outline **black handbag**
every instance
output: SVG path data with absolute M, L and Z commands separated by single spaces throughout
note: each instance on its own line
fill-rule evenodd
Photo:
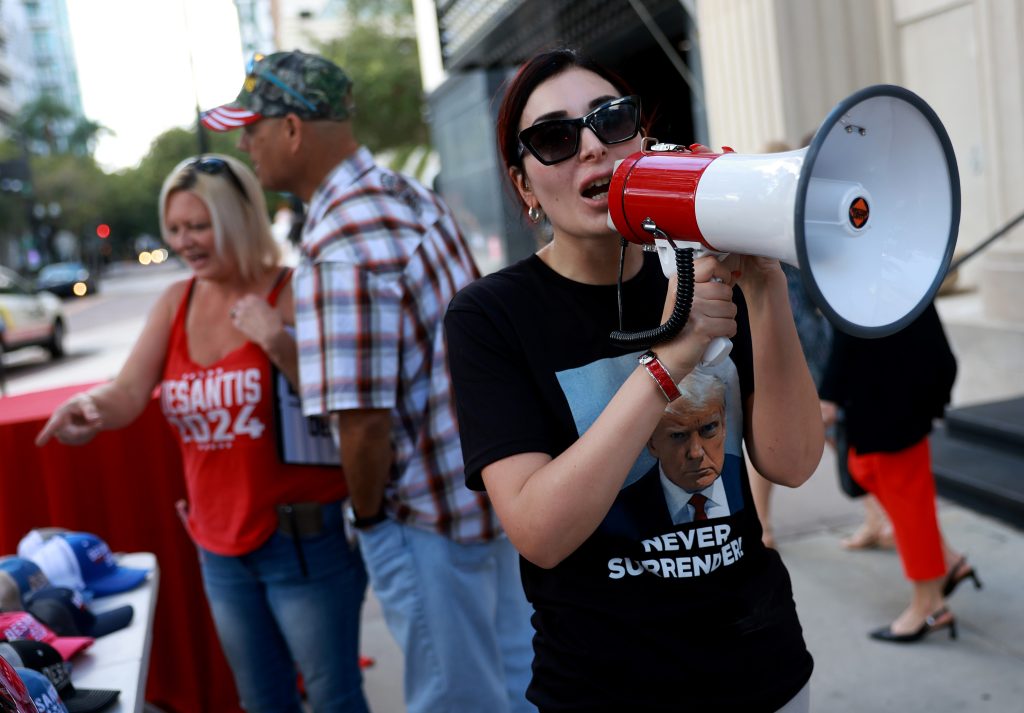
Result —
M 841 490 L 850 498 L 857 498 L 867 494 L 865 490 L 854 480 L 849 471 L 848 464 L 848 447 L 845 424 L 844 420 L 840 416 L 835 423 L 834 437 L 838 477 Z

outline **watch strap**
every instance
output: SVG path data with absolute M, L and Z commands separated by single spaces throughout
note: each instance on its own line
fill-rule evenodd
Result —
M 353 517 L 352 523 L 355 528 L 360 529 L 371 527 L 386 520 L 387 516 L 384 510 L 382 509 L 375 514 L 367 517 L 361 517 L 357 516 Z
M 668 371 L 657 356 L 652 350 L 649 350 L 640 357 L 638 361 L 657 384 L 668 402 L 672 402 L 681 396 L 678 387 Z
M 361 516 L 357 515 L 351 505 L 352 504 L 348 504 L 345 512 L 346 518 L 350 525 L 356 529 L 363 529 L 371 527 L 384 521 L 388 518 L 382 503 L 381 507 L 375 514 L 368 516 Z

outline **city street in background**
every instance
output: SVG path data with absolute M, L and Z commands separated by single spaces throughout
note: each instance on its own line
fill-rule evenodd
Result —
M 42 347 L 27 348 L 3 355 L 7 374 L 7 395 L 14 395 L 81 383 L 95 382 L 113 377 L 121 367 L 141 329 L 152 305 L 164 288 L 176 280 L 187 278 L 190 274 L 175 259 L 160 265 L 147 265 L 120 263 L 111 266 L 104 272 L 102 290 L 95 295 L 63 300 L 64 310 L 67 319 L 66 356 L 53 361 Z

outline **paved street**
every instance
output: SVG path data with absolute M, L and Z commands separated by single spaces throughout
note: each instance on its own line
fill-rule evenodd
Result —
M 860 521 L 860 504 L 841 495 L 837 485 L 834 454 L 828 451 L 816 475 L 802 489 L 774 491 L 774 520 L 779 549 L 790 571 L 805 635 L 816 662 L 812 686 L 812 710 L 826 713 L 1024 711 L 1024 533 L 945 500 L 940 500 L 940 521 L 950 544 L 968 554 L 985 586 L 978 592 L 965 582 L 950 603 L 959 623 L 960 638 L 953 642 L 942 631 L 915 645 L 900 646 L 869 641 L 867 631 L 890 622 L 908 601 L 910 588 L 893 551 L 845 552 L 839 547 L 838 538 L 851 532 Z M 174 266 L 154 269 L 132 268 L 106 280 L 98 296 L 67 305 L 71 328 L 66 359 L 52 366 L 41 353 L 9 355 L 11 394 L 98 379 L 114 374 L 126 355 L 159 288 L 186 274 Z M 955 298 L 939 304 L 962 369 L 955 396 L 956 405 L 1015 395 L 1006 386 L 1020 361 L 1024 334 L 1010 330 L 1005 340 L 979 339 L 968 298 Z M 374 713 L 402 713 L 401 656 L 386 629 L 378 605 L 370 593 L 364 612 L 362 652 L 377 661 L 366 673 L 366 688 Z
M 53 362 L 43 348 L 27 348 L 4 355 L 7 371 L 7 394 L 12 395 L 109 378 L 116 374 L 142 328 L 151 307 L 163 289 L 174 281 L 187 277 L 189 272 L 173 262 L 157 266 L 116 265 L 102 277 L 97 294 L 78 299 L 63 300 L 63 307 L 67 320 L 66 357 Z

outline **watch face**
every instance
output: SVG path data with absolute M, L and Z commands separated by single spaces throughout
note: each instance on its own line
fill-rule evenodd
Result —
M 639 357 L 638 362 L 642 365 L 646 365 L 655 359 L 657 357 L 653 352 L 649 351 Z

